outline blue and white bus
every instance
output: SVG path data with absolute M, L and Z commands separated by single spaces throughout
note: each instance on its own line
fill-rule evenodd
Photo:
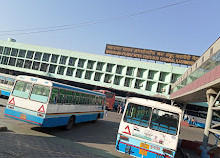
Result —
M 16 76 L 6 74 L 0 73 L 0 95 L 4 97 L 9 97 L 11 91 L 15 81 L 16 77 Z
M 7 106 L 6 106 L 4 115 L 12 118 L 34 124 L 43 127 L 47 127 L 64 126 L 68 129 L 71 129 L 75 123 L 90 121 L 95 121 L 100 118 L 103 118 L 105 102 L 105 95 L 103 94 L 84 89 L 71 86 L 47 80 L 39 78 L 28 76 L 17 76 L 13 89 L 9 97 Z
M 177 149 L 179 133 L 180 129 L 180 123 L 182 119 L 182 111 L 180 108 L 176 107 L 163 103 L 155 101 L 145 99 L 137 98 L 128 98 L 118 131 L 117 139 L 116 144 L 116 150 L 123 153 L 133 156 L 137 157 L 150 158 L 157 158 L 159 157 L 172 158 L 174 157 Z

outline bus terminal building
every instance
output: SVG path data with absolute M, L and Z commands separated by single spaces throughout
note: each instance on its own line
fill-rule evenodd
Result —
M 144 52 L 140 49 L 132 49 L 129 47 L 125 47 L 110 45 L 106 45 L 106 54 L 119 55 L 125 53 L 124 50 L 128 50 L 126 55 L 123 55 L 130 58 L 122 58 L 104 55 L 99 55 L 67 50 L 19 43 L 14 40 L 9 39 L 8 41 L 0 41 L 0 72 L 13 75 L 29 75 L 36 76 L 69 84 L 88 89 L 107 89 L 116 92 L 117 95 L 128 96 L 148 96 L 154 98 L 160 98 L 169 99 L 171 86 L 188 68 L 177 65 L 173 65 L 170 63 L 147 62 L 147 60 L 135 60 L 130 57 L 139 57 L 140 55 L 151 58 L 144 58 L 152 60 L 159 57 L 152 55 L 152 49 L 149 57 L 149 53 L 144 55 L 136 52 Z M 159 54 L 163 53 L 161 50 Z

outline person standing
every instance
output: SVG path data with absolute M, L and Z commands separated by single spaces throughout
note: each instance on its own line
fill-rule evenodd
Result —
M 104 113 L 107 118 L 108 115 L 107 106 L 105 106 L 105 108 Z

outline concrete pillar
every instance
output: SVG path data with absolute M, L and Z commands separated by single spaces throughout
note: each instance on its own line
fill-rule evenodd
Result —
M 209 136 L 210 133 L 209 130 L 211 126 L 213 112 L 211 108 L 212 108 L 215 103 L 215 98 L 217 94 L 217 91 L 213 89 L 208 89 L 206 93 L 208 104 L 208 108 L 206 121 L 204 133 L 203 143 L 202 145 L 204 148 L 205 150 L 208 144 Z
M 185 103 L 184 102 L 182 108 L 183 114 L 182 119 L 184 119 L 185 112 L 187 104 Z

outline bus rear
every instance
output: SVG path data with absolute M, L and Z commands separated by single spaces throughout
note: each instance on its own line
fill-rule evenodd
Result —
M 179 108 L 158 102 L 144 99 L 136 98 L 128 98 L 126 106 L 120 124 L 117 137 L 116 146 L 116 150 L 123 153 L 133 156 L 137 157 L 152 158 L 165 157 L 169 158 L 173 158 L 177 149 L 181 118 L 182 112 Z
M 52 83 L 46 80 L 27 76 L 18 76 L 16 80 L 16 82 L 10 95 L 8 101 L 7 106 L 6 106 L 4 115 L 8 117 L 34 124 L 36 125 L 43 126 L 49 98 L 50 91 L 52 84 Z

